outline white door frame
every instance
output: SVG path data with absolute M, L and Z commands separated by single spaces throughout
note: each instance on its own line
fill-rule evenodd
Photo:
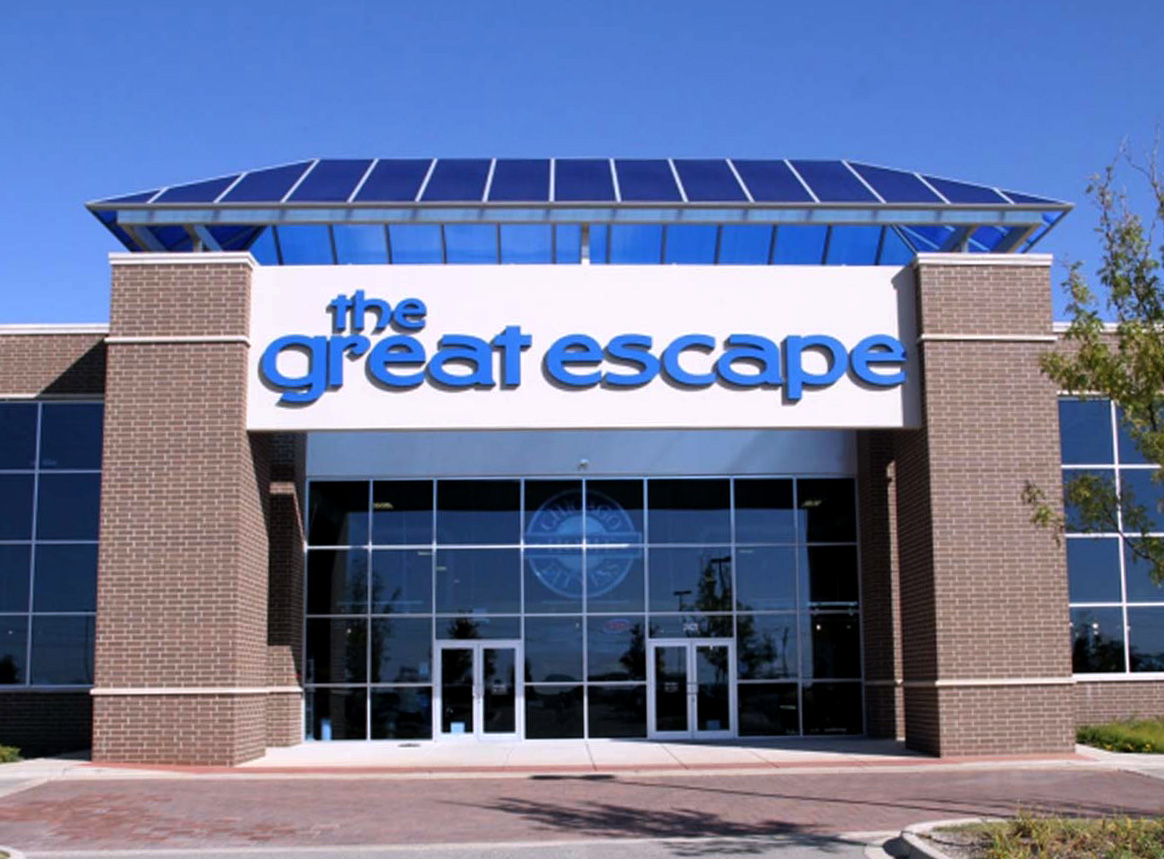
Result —
M 723 739 L 734 738 L 737 734 L 736 716 L 737 704 L 737 668 L 735 658 L 735 641 L 728 638 L 679 638 L 675 639 L 652 639 L 648 642 L 647 665 L 647 699 L 648 737 L 652 739 Z M 707 646 L 726 647 L 728 652 L 728 724 L 725 729 L 714 731 L 698 731 L 698 680 L 696 672 L 696 648 Z M 686 663 L 687 731 L 656 731 L 656 663 L 655 650 L 660 647 L 684 648 L 686 652 Z
M 433 737 L 436 741 L 457 742 L 513 741 L 522 739 L 524 735 L 524 692 L 523 683 L 524 669 L 522 641 L 513 639 L 497 640 L 436 640 L 434 647 Z M 484 667 L 483 650 L 505 649 L 514 651 L 514 668 L 515 730 L 511 733 L 486 733 L 484 729 Z M 473 653 L 472 678 L 472 705 L 473 731 L 458 734 L 442 733 L 443 697 L 442 655 L 444 650 L 460 650 L 469 651 Z

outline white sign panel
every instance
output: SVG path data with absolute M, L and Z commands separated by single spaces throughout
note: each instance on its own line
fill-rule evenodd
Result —
M 402 266 L 262 267 L 253 274 L 248 427 L 253 430 L 635 428 L 904 427 L 918 424 L 918 398 L 912 271 L 887 267 L 613 266 Z

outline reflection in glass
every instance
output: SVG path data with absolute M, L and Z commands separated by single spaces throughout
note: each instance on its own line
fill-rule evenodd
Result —
M 307 614 L 332 614 L 363 613 L 367 612 L 367 550 L 327 550 L 313 549 L 308 552 L 307 571 Z
M 307 683 L 366 683 L 367 671 L 367 619 L 321 619 L 309 618 L 306 622 L 307 670 Z
M 95 403 L 76 404 L 58 403 L 47 403 L 42 406 L 42 418 L 40 452 L 40 467 L 47 469 L 99 469 L 101 465 L 103 427 L 103 405 Z
M 441 732 L 445 734 L 470 734 L 474 733 L 473 694 L 474 673 L 473 669 L 474 651 L 469 648 L 446 648 L 441 650 Z
M 100 474 L 66 474 L 42 473 L 39 479 L 37 509 L 37 538 L 47 540 L 96 540 L 98 536 L 99 518 Z
M 347 225 L 337 224 L 332 227 L 336 253 L 336 262 L 341 265 L 350 264 L 384 264 L 388 263 L 385 229 L 379 225 Z
M 795 678 L 798 673 L 797 650 L 796 645 L 797 617 L 793 614 L 766 615 L 762 614 L 739 614 L 737 618 L 737 655 L 739 679 L 744 680 Z
M 583 542 L 584 518 L 582 510 L 583 496 L 581 481 L 526 480 L 525 485 L 524 540 L 526 544 L 579 545 Z
M 822 734 L 861 734 L 862 730 L 861 684 L 856 682 L 846 683 L 826 683 L 814 682 L 803 686 L 804 730 L 805 735 Z
M 429 545 L 433 538 L 433 485 L 431 481 L 377 481 L 373 484 L 372 513 L 372 544 L 377 545 Z
M 401 687 L 394 689 L 373 689 L 371 695 L 371 738 L 375 740 L 381 739 L 404 740 L 427 740 L 432 738 L 432 687 Z
M 482 648 L 483 677 L 483 733 L 506 734 L 516 732 L 516 651 L 511 647 Z
M 432 639 L 432 621 L 427 618 L 379 618 L 371 620 L 371 683 L 431 683 Z
M 1117 405 L 1117 425 L 1119 458 L 1121 465 L 1136 464 L 1144 464 L 1148 462 L 1147 458 L 1138 448 L 1129 431 L 1123 408 Z M 1065 463 L 1070 461 L 1064 458 Z
M 310 486 L 308 512 L 308 542 L 315 546 L 352 546 L 365 545 L 368 541 L 369 488 L 366 481 L 313 481 Z
M 740 609 L 764 611 L 794 609 L 797 603 L 796 564 L 796 551 L 794 547 L 739 547 L 736 552 L 736 572 L 737 604 Z
M 711 615 L 697 615 L 693 614 L 675 615 L 652 614 L 649 619 L 649 637 L 654 638 L 732 638 L 733 618 L 731 614 Z
M 1125 561 L 1125 571 L 1127 596 L 1128 602 L 1164 602 L 1164 586 L 1152 580 L 1152 564 L 1139 556 L 1134 549 L 1137 540 L 1131 540 L 1124 543 Z
M 525 735 L 527 739 L 574 739 L 583 737 L 584 722 L 582 686 L 548 686 L 528 685 L 524 688 L 525 704 Z
M 1071 483 L 1080 476 L 1087 476 L 1100 479 L 1106 486 L 1105 491 L 1111 493 L 1113 498 L 1115 491 L 1115 474 L 1113 470 L 1090 469 L 1072 469 L 1063 471 L 1065 528 L 1069 532 L 1080 532 L 1085 530 L 1085 525 L 1090 524 L 1093 528 L 1095 523 L 1084 523 L 1078 507 L 1067 500 L 1066 492 Z M 1116 530 L 1113 524 L 1110 530 Z
M 790 479 L 736 479 L 735 484 L 735 529 L 737 542 L 774 543 L 794 542 L 795 538 L 795 513 L 793 507 L 793 485 Z
M 1164 672 L 1164 608 L 1128 608 L 1128 627 L 1130 662 L 1130 671 L 1135 672 Z
M 689 480 L 653 479 L 648 481 L 649 510 L 648 515 L 649 540 L 653 543 L 727 543 L 731 541 L 730 485 L 727 479 L 709 479 Z
M 525 580 L 525 612 L 530 613 L 576 613 L 581 611 L 583 555 L 581 548 L 547 548 L 527 548 L 524 554 Z
M 1070 612 L 1072 641 L 1072 660 L 1074 673 L 1100 673 L 1121 672 L 1125 671 L 1124 648 L 1124 627 L 1122 610 L 1118 608 L 1072 608 Z
M 799 734 L 798 698 L 797 685 L 793 683 L 766 683 L 754 684 L 739 684 L 737 691 L 738 709 L 738 732 L 740 736 L 761 736 Z
M 589 480 L 586 484 L 588 516 L 587 543 L 643 543 L 644 522 L 643 517 L 643 482 L 639 480 Z
M 36 455 L 37 405 L 33 403 L 1 403 L 0 408 L 0 469 L 32 469 L 35 465 Z
M 649 548 L 649 609 L 653 612 L 723 612 L 732 610 L 732 588 L 731 549 L 726 547 L 668 548 Z
M 683 732 L 689 731 L 687 682 L 688 672 L 686 647 L 659 646 L 654 648 L 655 668 L 655 730 L 662 732 L 668 731 Z
M 1066 540 L 1066 552 L 1070 602 L 1120 602 L 1121 590 L 1119 561 L 1120 538 L 1083 538 Z M 1129 567 L 1129 584 L 1132 578 Z
M 696 704 L 696 731 L 727 731 L 731 729 L 730 712 L 730 648 L 725 645 L 708 644 L 695 646 L 695 674 L 697 687 Z
M 629 546 L 625 547 L 587 548 L 585 561 L 587 574 L 587 610 L 592 613 L 639 612 L 644 609 L 644 562 L 642 547 Z
M 0 617 L 0 685 L 24 683 L 26 678 L 25 670 L 26 666 L 28 639 L 28 617 Z
M 520 551 L 516 549 L 452 549 L 438 550 L 436 558 L 436 608 L 438 613 L 457 614 L 518 614 L 521 609 L 521 566 Z
M 832 614 L 813 613 L 808 619 L 808 627 L 804 670 L 806 675 L 819 678 L 861 678 L 861 661 L 859 631 L 859 619 L 856 613 Z
M 31 547 L 27 545 L 0 545 L 0 612 L 27 612 L 29 604 L 30 566 Z
M 1060 398 L 1059 403 L 1059 417 L 1062 463 L 1067 464 L 1105 464 L 1113 461 L 1110 402 L 1106 400 L 1083 400 Z
M 807 542 L 854 542 L 856 538 L 856 526 L 854 484 L 853 479 L 801 479 L 797 487 L 801 532 Z
M 595 738 L 646 738 L 646 689 L 645 685 L 623 686 L 610 686 L 590 685 L 587 689 L 589 713 L 589 735 Z
M 371 604 L 373 613 L 415 614 L 432 612 L 432 579 L 433 553 L 429 550 L 375 550 L 371 553 L 372 563 Z
M 583 642 L 582 621 L 580 617 L 527 617 L 525 621 L 525 678 L 527 682 L 542 683 L 581 682 L 583 670 Z
M 1126 523 L 1126 512 L 1134 506 L 1142 508 L 1149 531 L 1156 532 L 1164 531 L 1164 493 L 1160 483 L 1153 479 L 1155 471 L 1151 469 L 1120 469 L 1120 480 L 1121 504 L 1125 512 Z
M 35 685 L 93 685 L 93 663 L 95 618 L 91 616 L 38 616 L 33 618 L 30 682 Z
M 317 740 L 366 740 L 366 689 L 362 688 L 346 689 L 316 689 L 307 691 L 307 708 L 311 716 L 310 724 L 311 738 Z
M 39 612 L 92 612 L 96 610 L 96 592 L 98 557 L 98 544 L 38 545 L 35 557 L 35 588 L 33 610 Z M 24 560 L 27 571 L 27 553 Z
M 645 627 L 643 616 L 626 617 L 589 617 L 587 623 L 588 681 L 642 681 L 646 679 L 645 647 Z
M 519 639 L 521 635 L 521 617 L 473 616 L 443 617 L 439 615 L 436 619 L 436 638 L 444 640 L 490 640 Z
M 808 546 L 805 552 L 809 597 L 811 604 L 832 603 L 847 603 L 856 604 L 859 600 L 857 546 Z
M 442 480 L 437 483 L 437 539 L 441 544 L 481 545 L 518 544 L 520 540 L 520 482 L 511 480 Z
M 32 528 L 33 494 L 34 478 L 31 474 L 0 474 L 0 540 L 31 540 Z

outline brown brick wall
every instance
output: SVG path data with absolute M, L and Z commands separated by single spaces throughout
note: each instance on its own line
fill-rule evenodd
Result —
M 1132 718 L 1164 718 L 1164 681 L 1130 680 L 1092 682 L 1078 681 L 1074 689 L 1074 705 L 1075 723 L 1079 725 Z
M 938 690 L 938 708 L 941 720 L 941 754 L 945 756 L 1064 753 L 1073 750 L 1075 727 L 1072 709 L 1072 687 L 1068 685 L 1053 686 L 1014 686 L 979 688 L 943 688 Z
M 0 396 L 7 394 L 68 395 L 101 395 L 105 386 L 105 354 L 104 335 L 91 333 L 75 334 L 55 334 L 0 334 Z
M 64 753 L 89 749 L 92 719 L 92 701 L 88 691 L 63 691 L 6 689 L 0 692 L 0 744 L 18 747 L 25 757 Z
M 266 739 L 266 695 L 145 695 L 139 696 L 96 696 L 94 700 L 94 737 L 93 760 L 99 762 L 197 764 L 231 766 L 250 760 L 262 753 Z

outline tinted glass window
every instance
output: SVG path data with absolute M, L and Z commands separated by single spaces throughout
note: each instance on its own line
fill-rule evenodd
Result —
M 377 550 L 372 552 L 372 583 L 371 598 L 372 612 L 378 614 L 398 613 L 407 614 L 427 613 L 432 611 L 433 554 L 431 550 Z
M 806 649 L 804 665 L 805 673 L 818 678 L 859 678 L 861 674 L 861 664 L 859 618 L 855 613 L 835 614 L 814 614 L 808 618 L 808 629 L 805 637 Z
M 37 538 L 48 540 L 96 540 L 98 536 L 99 518 L 100 474 L 57 474 L 45 473 L 39 477 L 39 495 L 37 509 Z
M 442 480 L 437 483 L 437 538 L 439 543 L 464 544 L 518 544 L 520 540 L 520 483 L 516 481 L 466 481 Z
M 588 548 L 585 557 L 587 581 L 587 610 L 592 613 L 603 612 L 634 612 L 643 610 L 645 597 L 643 548 L 633 547 Z
M 466 549 L 462 550 L 438 550 L 436 560 L 436 612 L 448 614 L 515 614 L 521 611 L 521 567 L 520 552 L 515 549 Z
M 399 740 L 431 740 L 432 730 L 432 696 L 430 688 L 414 688 L 402 687 L 395 689 L 373 689 L 371 695 L 371 739 L 376 740 L 380 739 Z
M 746 680 L 795 678 L 799 673 L 797 658 L 797 617 L 793 614 L 766 615 L 760 614 L 742 614 L 737 617 L 737 645 L 738 679 Z
M 651 543 L 728 543 L 731 539 L 730 516 L 730 490 L 728 480 L 649 480 L 648 485 L 649 509 L 648 517 L 649 539 Z
M 103 418 L 103 407 L 99 404 L 45 404 L 42 408 L 42 430 L 40 456 L 41 468 L 78 469 L 99 469 L 101 465 Z
M 737 604 L 740 609 L 767 611 L 794 609 L 797 601 L 797 589 L 796 548 L 790 547 L 741 547 L 736 549 L 736 572 Z
M 525 550 L 525 611 L 531 613 L 569 613 L 581 611 L 583 558 L 582 549 L 541 547 Z
M 735 518 L 736 540 L 740 542 L 791 542 L 795 540 L 795 514 L 793 506 L 793 488 L 791 480 L 741 479 L 735 481 Z
M 526 543 L 547 544 L 582 544 L 585 518 L 583 511 L 583 494 L 581 481 L 526 481 L 525 486 L 525 526 L 524 539 Z
M 527 681 L 538 683 L 578 682 L 582 680 L 583 667 L 583 643 L 582 620 L 578 617 L 546 618 L 526 618 L 525 625 L 525 674 Z
M 1120 480 L 1121 503 L 1126 511 L 1133 505 L 1141 507 L 1146 515 L 1149 530 L 1156 532 L 1164 531 L 1164 493 L 1160 483 L 1153 479 L 1154 470 L 1149 469 L 1120 469 Z
M 654 614 L 649 617 L 649 636 L 655 638 L 730 638 L 733 633 L 733 616 L 729 614 L 701 615 L 697 614 Z
M 349 740 L 366 738 L 366 714 L 367 690 L 362 688 L 352 689 L 321 689 L 307 692 L 307 706 L 310 717 L 309 727 L 311 738 L 318 740 Z
M 1070 483 L 1080 475 L 1089 475 L 1099 478 L 1108 485 L 1108 491 L 1115 493 L 1115 473 L 1111 470 L 1089 469 L 1072 469 L 1063 471 L 1063 479 L 1065 492 Z M 1066 530 L 1070 532 L 1081 532 L 1085 530 L 1083 521 L 1079 511 L 1075 505 L 1068 503 L 1065 495 L 1064 502 L 1064 513 L 1066 521 Z
M 32 530 L 32 519 L 34 479 L 32 475 L 0 474 L 0 540 L 27 540 L 31 538 Z
M 94 544 L 74 545 L 38 545 L 35 556 L 35 577 L 34 612 L 92 612 L 96 610 L 96 592 L 98 557 L 98 546 Z
M 94 617 L 51 617 L 39 616 L 34 618 L 32 632 L 32 650 L 31 683 L 44 685 L 91 685 L 93 681 Z
M 373 484 L 372 517 L 372 542 L 376 545 L 421 545 L 431 543 L 433 538 L 433 485 L 431 481 L 378 481 Z
M 0 408 L 0 469 L 30 469 L 34 467 L 36 456 L 36 437 L 37 405 L 29 403 L 1 403 Z
M 520 617 L 457 616 L 459 617 L 436 617 L 436 638 L 444 640 L 509 640 L 522 638 L 522 622 Z
M 1077 673 L 1094 673 L 1121 672 L 1125 670 L 1124 653 L 1124 630 L 1122 609 L 1116 608 L 1072 608 L 1071 613 L 1072 651 L 1073 671 Z
M 738 728 L 740 736 L 768 736 L 800 733 L 797 684 L 779 683 L 762 683 L 758 684 L 741 684 L 737 690 L 738 710 Z
M 1121 598 L 1119 555 L 1121 542 L 1119 538 L 1099 539 L 1067 539 L 1066 548 L 1070 601 L 1075 602 L 1119 602 Z
M 363 481 L 347 481 L 341 482 L 315 481 L 310 485 L 308 524 L 308 538 L 311 545 L 324 546 L 364 545 L 368 542 L 369 494 L 368 483 Z
M 27 680 L 26 670 L 28 623 L 28 617 L 0 617 L 0 685 L 23 683 Z
M 646 687 L 641 685 L 635 686 L 591 686 L 587 689 L 589 712 L 589 731 L 592 738 L 638 738 L 646 736 Z
M 643 482 L 639 480 L 593 480 L 586 483 L 587 503 L 587 517 L 586 538 L 588 543 L 642 543 L 644 527 L 643 512 Z
M 1129 650 L 1131 663 L 1130 667 L 1133 672 L 1157 672 L 1164 671 L 1164 609 L 1156 608 L 1129 608 L 1128 613 Z
M 334 242 L 337 264 L 388 264 L 386 237 L 384 227 L 376 225 L 333 225 L 332 230 L 332 238 Z
M 307 573 L 307 610 L 309 614 L 330 614 L 367 613 L 368 607 L 367 550 L 324 550 L 314 549 L 308 552 Z
M 431 683 L 432 647 L 432 621 L 427 618 L 378 618 L 371 621 L 371 638 L 370 655 L 372 683 Z
M 588 677 L 589 681 L 645 681 L 645 647 L 646 627 L 642 615 L 627 617 L 592 617 L 587 620 Z
M 526 720 L 526 739 L 564 739 L 581 738 L 583 734 L 583 691 L 581 686 L 548 686 L 526 685 L 525 690 Z
M 803 717 L 803 729 L 805 734 L 858 734 L 862 732 L 861 683 L 813 683 L 804 686 L 802 695 L 804 712 Z
M 30 565 L 31 548 L 27 545 L 0 545 L 0 612 L 27 612 L 29 607 Z
M 653 548 L 649 550 L 649 610 L 661 612 L 711 612 L 730 611 L 732 607 L 732 590 L 731 551 L 727 548 L 696 547 L 692 548 Z
M 853 546 L 810 546 L 805 550 L 810 602 L 814 604 L 827 603 L 857 603 L 859 599 L 857 548 Z
M 1137 554 L 1135 550 L 1136 541 L 1124 544 L 1127 599 L 1131 602 L 1164 602 L 1164 586 L 1152 580 L 1152 565 Z
M 809 542 L 851 542 L 856 540 L 856 524 L 854 492 L 854 482 L 849 479 L 813 479 L 798 481 L 798 505 L 802 533 Z
M 308 619 L 306 623 L 307 666 L 306 677 L 308 683 L 326 683 L 365 682 L 367 675 L 367 619 Z
M 1118 451 L 1121 464 L 1143 464 L 1148 462 L 1147 458 L 1141 452 L 1132 438 L 1125 421 L 1123 409 L 1117 406 Z
M 1066 464 L 1089 464 L 1113 462 L 1110 403 L 1105 400 L 1087 400 L 1059 399 L 1059 418 L 1062 461 Z

